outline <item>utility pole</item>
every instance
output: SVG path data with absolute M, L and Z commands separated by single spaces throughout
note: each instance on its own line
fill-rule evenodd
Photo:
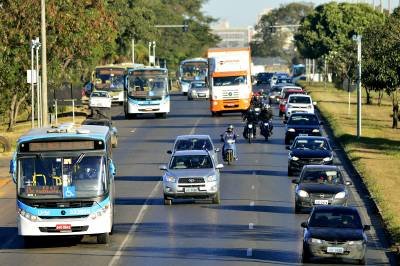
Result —
M 156 42 L 154 41 L 152 42 L 153 46 L 153 53 L 154 67 L 156 64 L 156 56 L 155 52 Z
M 37 105 L 38 109 L 37 113 L 38 121 L 38 127 L 40 128 L 42 125 L 42 112 L 41 107 L 42 107 L 41 88 L 40 83 L 39 78 L 40 80 L 39 69 L 39 49 L 41 45 L 39 38 L 36 38 L 35 54 L 36 58 L 36 79 L 37 99 Z
M 35 124 L 34 119 L 35 115 L 34 92 L 34 85 L 33 81 L 34 73 L 33 75 L 34 61 L 34 54 L 35 44 L 35 40 L 31 40 L 31 74 L 30 72 L 31 80 L 31 127 L 34 128 Z
M 360 35 L 353 35 L 353 40 L 357 42 L 357 66 L 358 70 L 357 85 L 357 138 L 361 137 L 361 110 L 361 76 L 361 52 L 362 46 L 361 48 L 362 36 Z
M 136 63 L 135 62 L 135 41 L 133 37 L 132 39 L 132 64 Z
M 47 92 L 47 59 L 46 52 L 47 54 L 46 37 L 46 30 L 45 9 L 45 0 L 41 0 L 41 28 L 42 50 L 42 83 L 41 81 L 42 89 L 42 118 L 43 126 L 47 126 L 48 124 L 48 99 Z

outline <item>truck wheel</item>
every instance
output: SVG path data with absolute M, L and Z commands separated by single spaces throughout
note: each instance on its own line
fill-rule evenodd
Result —
M 109 233 L 101 233 L 103 234 L 98 234 L 97 237 L 97 243 L 100 244 L 107 244 L 109 241 Z

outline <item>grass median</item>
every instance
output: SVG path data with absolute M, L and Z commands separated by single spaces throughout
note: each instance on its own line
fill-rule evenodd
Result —
M 351 160 L 360 174 L 381 211 L 388 229 L 396 242 L 400 242 L 400 195 L 399 191 L 400 185 L 400 129 L 392 129 L 392 110 L 391 99 L 385 95 L 380 106 L 375 103 L 369 105 L 365 104 L 366 100 L 363 96 L 362 115 L 362 136 L 358 139 L 356 135 L 356 92 L 351 93 L 351 103 L 349 109 L 348 98 L 348 92 L 336 88 L 331 84 L 324 85 L 323 83 L 304 83 L 302 84 L 311 95 L 313 100 L 317 102 L 318 108 L 326 119 L 333 131 L 336 138 L 340 141 Z M 373 94 L 375 102 L 377 95 Z

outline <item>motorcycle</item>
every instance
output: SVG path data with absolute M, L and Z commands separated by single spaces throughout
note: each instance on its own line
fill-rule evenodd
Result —
M 254 138 L 254 128 L 253 128 L 254 126 L 252 122 L 246 122 L 246 125 L 245 126 L 243 136 L 244 134 L 244 138 L 248 140 L 248 143 L 251 143 L 253 138 Z
M 222 156 L 224 161 L 228 163 L 228 165 L 233 164 L 231 163 L 235 160 L 235 156 L 234 152 L 236 147 L 235 145 L 236 142 L 234 138 L 223 139 L 223 135 L 221 135 L 221 139 L 224 143 L 224 145 L 222 151 Z
M 260 133 L 263 137 L 264 135 L 265 140 L 268 141 L 268 139 L 271 135 L 271 128 L 270 121 L 260 121 Z

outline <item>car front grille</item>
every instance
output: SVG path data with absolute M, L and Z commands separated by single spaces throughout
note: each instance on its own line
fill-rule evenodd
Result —
M 324 162 L 322 158 L 300 158 L 298 161 L 298 163 L 303 165 L 314 164 L 323 164 Z
M 192 184 L 201 183 L 205 183 L 204 178 L 200 177 L 192 177 L 188 178 L 179 178 L 178 183 L 190 184 L 194 183 Z
M 332 199 L 334 196 L 334 194 L 326 193 L 312 193 L 311 192 L 310 197 L 312 200 L 323 199 Z

